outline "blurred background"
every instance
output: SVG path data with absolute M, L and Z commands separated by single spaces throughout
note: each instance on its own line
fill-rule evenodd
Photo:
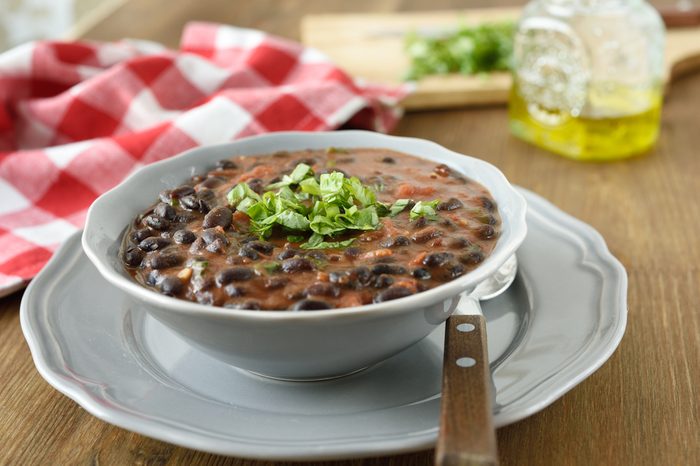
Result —
M 0 52 L 25 42 L 38 39 L 57 39 L 76 38 L 84 31 L 107 17 L 128 0 L 0 0 Z

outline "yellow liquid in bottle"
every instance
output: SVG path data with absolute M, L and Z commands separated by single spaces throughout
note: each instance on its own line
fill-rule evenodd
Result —
M 534 103 L 527 102 L 518 91 L 517 86 L 512 87 L 509 108 L 510 130 L 516 136 L 535 145 L 573 159 L 599 161 L 620 159 L 645 152 L 653 146 L 657 139 L 659 130 L 662 95 L 660 90 L 648 90 L 628 89 L 617 87 L 612 90 L 606 87 L 606 92 L 589 94 L 589 107 L 596 110 L 586 112 L 586 108 L 579 117 L 561 111 L 546 109 Z

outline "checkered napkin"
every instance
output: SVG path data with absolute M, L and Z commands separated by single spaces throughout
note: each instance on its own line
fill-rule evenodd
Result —
M 171 51 L 157 44 L 141 41 L 124 41 L 116 43 L 42 42 L 27 44 L 0 55 L 0 296 L 20 287 L 40 270 L 63 240 L 82 227 L 88 207 L 97 196 L 112 187 L 137 168 L 197 146 L 223 142 L 255 134 L 284 130 L 325 130 L 346 127 L 389 131 L 400 116 L 396 105 L 408 89 L 373 86 L 354 81 L 319 52 L 258 31 L 204 23 L 192 23 L 185 28 L 180 51 Z

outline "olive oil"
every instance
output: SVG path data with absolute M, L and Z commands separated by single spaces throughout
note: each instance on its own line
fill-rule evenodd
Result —
M 516 85 L 512 87 L 509 106 L 510 130 L 515 136 L 543 148 L 573 159 L 597 161 L 620 159 L 645 152 L 653 146 L 658 136 L 662 99 L 661 90 L 644 90 L 606 87 L 601 92 L 589 91 L 588 102 L 578 114 L 567 110 L 549 109 L 523 98 Z

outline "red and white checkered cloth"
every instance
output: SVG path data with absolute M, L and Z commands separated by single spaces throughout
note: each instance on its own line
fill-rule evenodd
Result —
M 22 286 L 40 270 L 61 242 L 82 227 L 88 207 L 97 196 L 120 182 L 126 175 L 141 166 L 197 146 L 223 142 L 250 135 L 281 130 L 328 130 L 343 126 L 386 131 L 392 128 L 400 115 L 396 105 L 409 89 L 372 86 L 354 81 L 319 52 L 258 31 L 204 23 L 193 23 L 186 27 L 179 52 L 150 42 L 126 41 L 115 43 L 69 42 L 40 42 L 23 45 L 0 55 L 0 296 Z

